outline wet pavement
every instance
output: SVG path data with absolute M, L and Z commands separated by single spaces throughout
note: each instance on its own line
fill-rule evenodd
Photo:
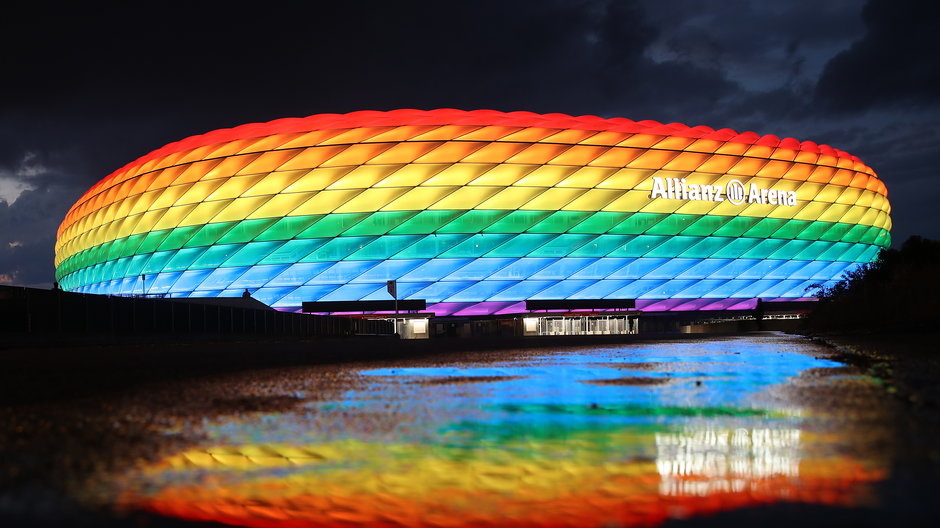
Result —
M 934 507 L 921 499 L 932 493 L 920 476 L 899 479 L 898 456 L 905 448 L 894 418 L 905 410 L 885 394 L 883 382 L 862 369 L 831 360 L 833 350 L 799 337 L 767 333 L 733 337 L 480 353 L 460 352 L 416 359 L 283 368 L 148 385 L 118 394 L 8 409 L 0 420 L 26 461 L 4 460 L 8 473 L 46 472 L 46 480 L 14 479 L 0 496 L 0 514 L 21 521 L 112 523 L 208 522 L 247 526 L 647 526 L 735 522 L 751 524 L 886 524 L 928 521 Z M 55 499 L 39 499 L 35 487 L 55 489 Z

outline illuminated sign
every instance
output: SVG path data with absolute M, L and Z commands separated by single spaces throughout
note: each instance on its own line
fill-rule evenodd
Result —
M 735 205 L 740 205 L 744 203 L 795 206 L 797 205 L 797 196 L 794 190 L 780 190 L 763 188 L 754 183 L 746 187 L 743 183 L 736 179 L 730 180 L 726 186 L 720 185 L 688 183 L 685 178 L 664 177 L 653 177 L 653 189 L 650 194 L 651 199 L 662 198 L 695 201 L 705 201 L 722 202 L 726 200 Z

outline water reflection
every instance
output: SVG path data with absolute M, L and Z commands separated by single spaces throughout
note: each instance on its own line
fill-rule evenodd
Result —
M 335 401 L 311 401 L 302 412 L 266 415 L 206 425 L 209 443 L 141 468 L 123 492 L 121 504 L 179 518 L 268 527 L 290 520 L 293 527 L 347 524 L 419 526 L 597 526 L 623 524 L 655 525 L 666 519 L 780 501 L 798 501 L 852 506 L 870 502 L 869 484 L 884 477 L 879 461 L 818 455 L 846 439 L 813 433 L 807 426 L 818 418 L 777 389 L 805 369 L 838 365 L 812 357 L 809 344 L 780 336 L 761 339 L 720 339 L 701 342 L 646 344 L 595 350 L 553 351 L 482 365 L 411 365 L 361 370 L 361 383 Z

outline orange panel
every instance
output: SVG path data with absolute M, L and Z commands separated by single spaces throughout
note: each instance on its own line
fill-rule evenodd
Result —
M 711 157 L 710 154 L 690 152 L 681 152 L 662 168 L 665 170 L 672 170 L 689 172 L 694 171 L 706 161 L 707 159 Z
M 378 164 L 408 164 L 430 151 L 442 145 L 442 142 L 404 142 L 395 144 L 389 149 L 372 159 L 369 163 Z
M 813 182 L 828 183 L 831 179 L 834 174 L 836 169 L 828 166 L 816 166 L 812 173 L 807 180 Z
M 758 171 L 757 176 L 773 178 L 780 178 L 788 171 L 792 164 L 790 162 L 778 160 L 770 160 Z
M 606 152 L 602 154 L 588 164 L 592 166 L 599 166 L 619 168 L 625 167 L 642 154 L 646 150 L 635 148 L 613 147 Z
M 598 132 L 589 130 L 567 129 L 547 137 L 541 141 L 552 143 L 567 143 L 572 144 L 579 143 L 588 138 L 593 136 Z
M 285 163 L 281 166 L 280 170 L 285 171 L 289 170 L 310 169 L 318 167 L 327 160 L 337 155 L 348 147 L 338 145 L 326 146 L 312 147 L 308 148 Z
M 475 163 L 501 163 L 526 148 L 528 144 L 522 143 L 500 142 L 495 142 L 486 145 L 482 148 L 475 151 L 461 160 L 464 162 Z
M 634 134 L 617 145 L 619 146 L 641 148 L 648 148 L 662 140 L 665 136 L 646 134 Z
M 720 174 L 724 174 L 741 159 L 737 156 L 715 154 L 709 157 L 703 164 L 698 167 L 697 171 L 702 172 Z
M 550 161 L 554 165 L 585 165 L 607 151 L 610 147 L 603 147 L 587 145 L 575 145 Z
M 546 163 L 553 158 L 556 157 L 571 147 L 569 145 L 540 143 L 534 143 L 506 161 L 510 163 L 531 164 L 537 165 Z
M 455 163 L 475 151 L 488 144 L 481 142 L 468 142 L 452 141 L 443 144 L 439 147 L 419 158 L 415 161 L 419 163 Z
M 278 150 L 264 152 L 257 158 L 236 173 L 237 175 L 270 173 L 276 170 L 287 161 L 299 154 L 300 151 L 296 149 Z
M 678 153 L 673 151 L 649 150 L 637 157 L 634 161 L 630 162 L 628 166 L 632 168 L 660 169 L 668 163 L 672 159 L 678 155 Z
M 785 179 L 804 181 L 808 178 L 813 169 L 813 166 L 805 163 L 793 163 L 786 172 L 781 176 Z
M 496 141 L 522 129 L 518 127 L 490 126 L 487 126 L 456 137 L 462 141 Z

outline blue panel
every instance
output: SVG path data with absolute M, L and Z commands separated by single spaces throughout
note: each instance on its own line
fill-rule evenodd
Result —
M 737 278 L 748 279 L 757 279 L 768 278 L 767 275 L 786 261 L 779 260 L 758 260 L 755 265 L 740 274 Z
M 473 285 L 476 281 L 467 281 L 443 282 L 434 283 L 414 294 L 414 298 L 423 298 L 429 302 L 441 302 L 446 298 L 456 294 L 456 293 Z
M 557 282 L 552 286 L 542 290 L 538 294 L 530 297 L 536 299 L 566 299 L 574 295 L 591 286 L 598 281 L 590 279 L 575 280 L 571 279 L 562 281 Z
M 270 306 L 276 304 L 279 300 L 296 289 L 292 287 L 265 287 L 253 291 L 251 296 L 255 299 L 269 305 Z M 223 294 L 224 294 L 232 290 L 226 290 Z
M 696 283 L 696 280 L 681 280 L 676 279 L 666 281 L 651 289 L 636 298 L 649 299 L 661 299 L 677 297 L 680 292 Z
M 515 262 L 516 258 L 481 258 L 471 260 L 464 266 L 454 271 L 441 280 L 456 281 L 467 280 L 474 281 L 478 281 L 488 277 L 502 268 Z
M 660 258 L 639 258 L 629 262 L 626 266 L 608 276 L 612 279 L 636 279 L 645 278 L 645 275 L 666 263 L 670 259 Z
M 758 295 L 758 297 L 783 297 L 796 286 L 805 281 L 797 280 L 783 280 L 781 281 L 774 281 L 773 285 Z
M 779 281 L 774 280 L 765 279 L 761 280 L 748 281 L 747 286 L 735 292 L 735 297 L 751 298 L 760 296 L 762 294 Z
M 396 280 L 429 261 L 421 259 L 409 259 L 407 260 L 391 260 L 383 261 L 367 271 L 352 279 L 352 282 L 385 282 L 389 280 Z
M 289 267 L 286 265 L 260 265 L 252 267 L 229 286 L 229 288 L 243 289 L 244 288 L 258 288 L 267 285 L 275 277 Z
M 467 288 L 456 293 L 451 296 L 446 298 L 443 302 L 477 302 L 485 300 L 503 290 L 515 284 L 515 281 L 507 281 L 488 280 L 478 282 Z
M 358 284 L 346 284 L 338 288 L 332 292 L 324 296 L 322 300 L 327 301 L 339 301 L 360 300 L 376 291 L 385 289 L 385 284 L 378 285 L 374 283 L 362 283 Z
M 201 289 L 219 289 L 228 288 L 230 284 L 249 269 L 248 267 L 232 267 L 228 268 L 217 268 L 211 273 L 199 287 Z
M 822 261 L 790 261 L 796 263 L 802 263 L 802 267 L 794 269 L 790 278 L 797 279 L 813 279 L 815 275 L 828 266 L 833 263 Z
M 487 299 L 487 301 L 520 301 L 532 298 L 546 298 L 544 297 L 539 297 L 546 289 L 557 283 L 557 281 L 549 280 L 528 280 L 521 281 L 510 287 Z
M 777 262 L 782 262 L 779 266 L 768 272 L 768 274 L 763 278 L 774 279 L 779 279 L 796 278 L 791 276 L 798 272 L 809 263 L 806 261 L 774 261 Z
M 676 298 L 712 298 L 717 297 L 710 292 L 712 292 L 727 282 L 726 280 L 696 280 L 693 284 L 675 295 Z
M 174 284 L 170 291 L 173 292 L 184 292 L 188 293 L 197 288 L 210 273 L 211 275 L 212 271 L 207 269 L 205 270 L 190 270 L 183 272 Z
M 558 260 L 553 258 L 537 258 L 525 257 L 517 260 L 511 264 L 493 273 L 490 278 L 494 279 L 515 280 L 523 280 L 529 278 L 543 268 Z
M 416 294 L 434 283 L 425 281 L 421 282 L 403 282 L 399 279 L 397 288 L 398 292 L 398 297 L 401 299 L 409 298 L 410 299 L 419 299 L 424 298 L 417 295 Z
M 810 279 L 819 280 L 831 280 L 829 279 L 841 280 L 844 273 L 848 271 L 856 268 L 858 264 L 839 262 L 833 262 L 817 261 L 824 266 L 821 266 L 818 270 L 814 272 Z
M 728 281 L 714 290 L 709 295 L 708 297 L 721 298 L 739 297 L 735 295 L 738 291 L 743 289 L 750 285 L 752 281 L 748 280 L 733 279 Z
M 729 259 L 714 259 L 708 258 L 699 262 L 687 270 L 679 274 L 676 278 L 685 279 L 704 279 L 715 271 L 725 266 L 732 261 Z
M 308 263 L 297 263 L 290 266 L 270 281 L 267 286 L 298 286 L 304 284 L 335 263 L 329 262 L 310 262 Z
M 337 283 L 345 283 L 378 264 L 378 261 L 344 261 L 333 264 L 330 268 L 325 270 L 309 281 L 308 284 Z
M 436 281 L 449 274 L 453 271 L 471 262 L 473 259 L 432 259 L 417 268 L 401 277 L 399 281 Z
M 715 279 L 737 279 L 745 272 L 760 261 L 753 259 L 732 259 L 727 265 L 712 273 L 708 278 Z
M 336 289 L 339 285 L 331 284 L 320 284 L 322 285 L 300 286 L 277 301 L 274 307 L 301 306 L 303 302 L 313 302 L 321 300 L 324 296 Z
M 556 280 L 566 279 L 597 260 L 590 258 L 575 258 L 565 257 L 552 262 L 549 258 L 544 261 L 546 265 L 530 275 L 533 279 Z
M 633 262 L 636 259 L 626 258 L 622 258 L 604 257 L 597 260 L 575 273 L 571 275 L 571 279 L 605 279 L 616 271 Z
M 222 290 L 196 290 L 190 293 L 189 297 L 217 297 L 221 294 Z
M 654 290 L 659 286 L 667 282 L 663 280 L 634 280 L 628 282 L 628 284 L 609 295 L 605 298 L 615 298 L 634 299 L 639 298 L 646 293 Z
M 811 280 L 805 280 L 803 281 L 792 281 L 796 283 L 791 289 L 782 295 L 784 297 L 813 297 L 816 289 L 811 286 L 816 283 Z
M 684 271 L 689 269 L 699 262 L 699 259 L 679 258 L 673 258 L 664 263 L 660 266 L 648 272 L 643 278 L 650 279 L 671 279 L 676 277 Z
M 633 281 L 621 279 L 615 280 L 607 279 L 595 282 L 594 284 L 575 294 L 570 295 L 569 298 L 574 299 L 592 299 L 607 298 L 608 296 L 630 284 Z

